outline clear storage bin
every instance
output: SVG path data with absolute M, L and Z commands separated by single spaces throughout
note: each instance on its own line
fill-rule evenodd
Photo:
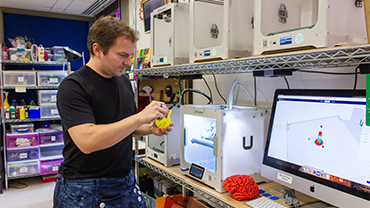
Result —
M 36 86 L 36 73 L 34 72 L 23 71 L 19 72 L 13 71 L 3 71 L 3 76 L 4 86 Z
M 56 103 L 52 103 L 50 104 L 46 104 L 40 105 L 40 114 L 41 116 L 39 117 L 43 118 L 58 117 L 59 117 L 59 114 Z
M 48 160 L 52 160 L 59 159 L 63 158 L 62 152 L 64 145 L 63 143 L 59 145 L 40 145 L 40 160 L 44 161 Z
M 7 148 L 26 147 L 39 145 L 39 134 L 37 133 L 26 133 L 22 134 L 6 134 L 7 146 Z
M 68 75 L 67 72 L 61 71 L 49 71 L 47 72 L 37 72 L 37 78 L 38 86 L 58 86 L 67 75 Z
M 31 49 L 12 48 L 11 48 L 8 49 L 9 56 L 9 60 L 16 61 L 30 61 L 31 59 Z
M 38 174 L 40 173 L 39 166 L 39 161 L 37 160 L 33 160 L 31 161 L 27 161 L 11 163 L 9 162 L 7 165 L 7 174 L 9 179 L 18 177 L 36 174 Z
M 64 142 L 63 135 L 63 131 L 60 129 L 37 129 L 37 132 L 39 132 L 39 141 L 40 145 L 45 144 L 59 143 L 63 143 Z
M 41 161 L 40 164 L 40 175 L 57 174 L 58 172 L 59 167 L 63 161 L 64 160 L 54 160 L 52 161 Z
M 34 124 L 30 123 L 28 124 L 10 124 L 11 133 L 13 134 L 20 133 L 27 133 L 34 132 Z
M 25 148 L 9 148 L 6 150 L 7 154 L 7 161 L 10 162 L 18 161 L 27 160 L 39 159 L 39 147 L 29 147 Z
M 64 47 L 67 47 L 65 46 L 55 46 L 51 48 L 51 51 L 53 55 L 60 54 L 64 55 L 65 54 L 64 51 Z
M 67 59 L 66 56 L 63 54 L 56 54 L 52 56 L 52 61 L 62 62 L 65 61 L 66 63 Z
M 57 95 L 58 90 L 38 90 L 38 101 L 39 105 L 47 104 L 56 103 Z

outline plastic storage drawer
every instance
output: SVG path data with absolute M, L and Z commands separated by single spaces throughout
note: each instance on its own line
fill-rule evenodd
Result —
M 55 46 L 51 47 L 51 49 L 52 54 L 56 55 L 54 54 L 59 54 L 64 55 L 65 54 L 64 50 L 65 49 L 63 48 L 67 46 L 65 46 Z
M 40 173 L 39 168 L 39 161 L 37 160 L 34 160 L 30 161 L 25 161 L 21 162 L 9 163 L 7 165 L 7 172 L 8 178 L 13 178 L 30 175 L 38 174 Z
M 34 132 L 34 124 L 30 123 L 28 124 L 10 124 L 11 133 L 13 134 L 18 133 L 27 133 Z
M 65 55 L 63 54 L 56 54 L 52 56 L 52 61 L 62 62 L 66 62 L 67 60 Z
M 61 71 L 49 71 L 47 72 L 37 72 L 38 87 L 39 86 L 58 86 L 62 81 L 68 74 L 68 73 Z
M 63 143 L 64 142 L 63 135 L 63 131 L 60 129 L 37 129 L 37 132 L 39 132 L 39 141 L 40 145 L 45 144 L 59 143 Z
M 26 71 L 21 72 L 9 71 L 5 71 L 4 70 L 3 75 L 4 86 L 36 86 L 36 73 L 34 72 L 24 72 Z
M 55 117 L 59 117 L 59 114 L 56 103 L 52 104 L 48 104 L 40 105 L 40 117 L 43 118 Z
M 31 49 L 12 48 L 11 48 L 8 49 L 9 54 L 9 58 L 8 59 L 12 61 L 30 61 L 31 59 Z
M 64 145 L 63 143 L 59 145 L 40 145 L 40 160 L 44 161 L 48 160 L 52 160 L 59 159 L 63 158 L 62 152 Z
M 39 159 L 39 147 L 28 147 L 26 148 L 10 148 L 6 150 L 7 152 L 7 160 L 8 162 L 12 162 L 26 160 L 30 160 Z
M 40 175 L 57 174 L 60 164 L 64 161 L 62 160 L 53 160 L 55 161 L 50 161 L 40 162 Z
M 57 95 L 58 90 L 38 90 L 38 101 L 39 105 L 54 103 L 56 103 Z
M 39 133 L 26 133 L 22 134 L 6 134 L 7 148 L 15 148 L 19 147 L 20 148 L 24 147 L 35 146 L 39 145 Z

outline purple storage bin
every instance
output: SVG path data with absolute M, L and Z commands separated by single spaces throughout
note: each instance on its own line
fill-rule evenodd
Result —
M 63 158 L 62 160 L 46 161 L 45 162 L 41 161 L 40 164 L 40 175 L 57 174 L 60 165 L 63 161 Z
M 28 160 L 39 159 L 39 147 L 31 147 L 27 148 L 23 148 L 7 149 L 7 161 L 10 162 Z
M 13 148 L 22 147 L 35 146 L 39 145 L 39 133 L 31 132 L 33 133 L 14 134 L 6 134 L 7 146 L 7 148 Z
M 64 142 L 63 137 L 63 131 L 60 129 L 38 129 L 35 131 L 39 132 L 39 138 L 40 144 L 61 143 L 63 143 Z

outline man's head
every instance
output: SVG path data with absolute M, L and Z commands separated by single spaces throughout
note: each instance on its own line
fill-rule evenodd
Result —
M 134 30 L 122 21 L 116 18 L 108 16 L 100 18 L 90 27 L 88 37 L 88 48 L 91 55 L 94 56 L 95 54 L 93 48 L 93 44 L 96 43 L 100 46 L 102 50 L 105 56 L 112 45 L 113 45 L 118 37 L 124 37 L 129 40 L 133 43 L 137 42 L 139 38 L 138 32 Z
M 138 39 L 138 32 L 132 29 L 120 20 L 112 17 L 104 17 L 97 20 L 90 28 L 88 38 L 88 47 L 91 55 L 91 59 L 87 65 L 104 77 L 109 78 L 115 76 L 121 76 L 126 67 L 131 65 L 131 60 L 130 56 L 135 52 L 135 44 Z

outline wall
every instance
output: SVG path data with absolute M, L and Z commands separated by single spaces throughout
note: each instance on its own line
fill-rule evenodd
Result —
M 294 72 L 292 76 L 288 76 L 286 77 L 290 85 L 290 89 L 353 89 L 355 77 L 354 75 L 333 75 L 317 74 L 298 72 Z M 287 85 L 282 77 L 271 78 L 257 77 L 257 105 L 268 107 L 272 107 L 272 103 L 275 89 L 282 88 L 287 88 Z M 244 74 L 216 75 L 217 82 L 220 92 L 226 100 L 229 92 L 230 87 L 235 78 L 239 78 L 242 84 L 247 88 L 250 93 L 254 96 L 253 78 L 252 73 L 242 73 Z M 208 83 L 211 89 L 214 103 L 220 104 L 224 102 L 217 93 L 212 75 L 206 75 L 204 77 Z M 246 105 L 250 106 L 254 104 L 253 100 L 248 95 L 243 89 L 240 89 L 239 96 L 237 103 L 239 105 Z M 310 70 L 334 72 L 354 72 L 356 67 L 346 67 L 344 68 L 336 68 L 310 69 Z M 209 91 L 203 80 L 194 80 L 194 88 L 209 94 Z M 357 85 L 357 89 L 366 89 L 366 75 L 358 75 Z M 194 104 L 207 104 L 207 99 L 198 94 L 194 94 Z M 234 90 L 234 97 L 235 99 L 237 90 Z
M 84 52 L 86 63 L 89 59 L 89 53 L 87 47 L 87 38 L 89 26 L 93 18 L 70 15 L 64 15 L 40 12 L 35 12 L 24 10 L 18 10 L 6 8 L 2 8 L 4 27 L 4 38 L 9 48 L 10 44 L 6 37 L 13 38 L 17 36 L 26 36 L 30 38 L 34 38 L 37 45 L 41 44 L 45 47 L 60 46 L 67 46 L 79 52 Z M 71 62 L 72 70 L 76 70 L 82 66 L 82 57 L 81 59 L 75 60 Z

